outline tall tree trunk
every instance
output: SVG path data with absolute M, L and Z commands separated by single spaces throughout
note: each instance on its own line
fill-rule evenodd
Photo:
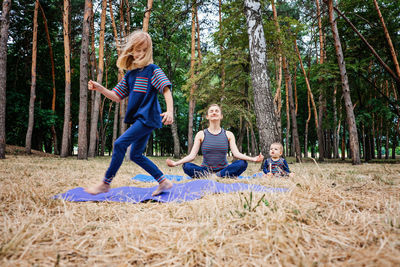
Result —
M 261 14 L 261 5 L 259 1 L 255 0 L 245 0 L 244 4 L 247 26 L 247 30 L 249 38 L 249 48 L 251 63 L 251 75 L 253 88 L 254 102 L 254 107 L 259 131 L 260 145 L 262 154 L 269 155 L 269 148 L 272 143 L 280 140 L 277 124 L 277 119 L 275 115 L 273 100 L 271 92 L 270 81 L 267 70 L 266 44 L 265 40 Z
M 307 93 L 307 100 L 308 112 L 308 116 L 306 122 L 305 128 L 304 141 L 304 157 L 307 158 L 308 156 L 308 130 L 309 122 L 311 118 L 310 98 L 310 95 L 308 91 Z
M 282 133 L 281 116 L 282 102 L 281 97 L 282 71 L 282 44 L 280 37 L 278 39 L 278 56 L 277 54 L 278 62 L 278 68 L 277 66 L 278 71 L 276 76 L 277 86 L 276 93 L 273 100 L 275 105 L 275 113 L 277 120 L 277 125 L 280 139 L 282 139 Z M 274 0 L 271 0 L 271 3 L 273 14 L 274 23 L 278 34 L 280 34 L 280 28 L 278 20 L 276 8 L 274 2 Z
M 145 15 L 143 21 L 143 31 L 147 32 L 149 27 L 149 23 L 151 11 L 152 10 L 153 0 L 148 0 L 147 3 L 147 8 L 145 12 Z
M 286 64 L 286 59 L 284 56 L 282 61 L 283 63 L 283 67 L 284 71 L 285 81 L 286 109 L 286 136 L 285 141 L 286 139 L 285 145 L 286 149 L 284 150 L 286 151 L 285 155 L 287 156 L 291 156 L 290 153 L 289 146 L 290 148 L 290 137 L 291 125 L 290 120 L 291 122 L 290 116 L 289 97 L 289 86 L 291 87 L 291 80 L 289 85 L 289 83 L 290 74 L 286 73 L 288 72 Z
M 88 65 L 89 37 L 90 19 L 92 7 L 92 3 L 91 0 L 85 0 L 85 4 L 83 21 L 82 40 L 81 48 L 80 65 L 80 94 L 79 117 L 79 122 L 78 145 L 78 159 L 87 159 L 87 122 L 87 104 L 88 93 L 87 95 L 88 87 Z
M 359 146 L 357 130 L 356 124 L 350 92 L 348 80 L 344 58 L 338 31 L 336 22 L 334 17 L 333 10 L 333 0 L 328 0 L 329 18 L 332 30 L 338 62 L 339 67 L 341 76 L 343 92 L 346 110 L 347 120 L 350 142 L 352 163 L 355 165 L 361 164 L 359 153 Z
M 375 142 L 376 138 L 375 123 L 374 115 L 373 114 L 372 125 L 372 130 L 371 143 L 370 141 L 371 145 L 371 158 L 374 159 L 375 159 Z
M 308 76 L 305 70 L 302 60 L 297 44 L 296 40 L 293 42 L 295 43 L 295 47 L 299 61 L 301 67 L 305 80 L 309 97 L 313 108 L 314 115 L 316 127 L 318 128 L 318 115 L 315 102 L 314 99 L 311 89 Z
M 397 146 L 398 142 L 397 144 L 398 135 L 396 133 L 393 135 L 392 146 L 392 159 L 396 159 L 396 150 Z M 398 124 L 399 126 L 399 121 Z
M 26 135 L 25 148 L 25 152 L 29 154 L 31 153 L 32 139 L 32 135 L 34 123 L 34 109 L 36 96 L 35 92 L 36 90 L 36 80 L 37 46 L 37 37 L 38 25 L 37 20 L 38 14 L 39 2 L 40 1 L 36 0 L 35 5 L 34 13 L 33 30 L 32 51 L 32 55 L 31 78 L 31 85 L 30 96 L 29 113 L 28 126 Z
M 254 128 L 252 123 L 250 123 L 251 140 L 251 152 L 252 156 L 255 156 L 259 154 L 258 151 L 258 146 L 256 137 L 254 132 Z
M 88 156 L 93 157 L 95 156 L 97 140 L 98 133 L 97 128 L 99 112 L 100 100 L 100 93 L 95 90 L 95 96 L 93 108 L 91 115 L 90 139 Z M 102 8 L 100 28 L 99 45 L 99 59 L 97 73 L 97 83 L 102 84 L 104 68 L 104 43 L 106 16 L 107 0 L 102 0 Z
M 323 120 L 324 114 L 326 110 L 326 102 L 324 94 L 321 87 L 319 98 L 318 117 L 317 132 L 318 140 L 319 156 L 319 160 L 321 161 L 325 160 L 324 159 L 325 150 L 324 152 L 325 145 L 324 133 L 323 126 Z M 315 0 L 317 9 L 318 25 L 319 31 L 320 53 L 319 64 L 323 64 L 324 62 L 324 46 L 322 26 L 322 22 L 320 8 L 319 0 Z M 318 83 L 322 84 L 322 78 L 320 78 Z
M 287 80 L 287 99 L 289 103 L 289 106 L 292 128 L 293 143 L 296 160 L 296 162 L 301 162 L 301 152 L 299 138 L 298 134 L 297 121 L 294 102 L 293 98 L 293 94 L 291 76 L 289 69 L 289 67 L 285 57 L 283 57 L 283 65 L 285 76 L 285 80 Z M 286 141 L 289 141 L 289 137 L 288 140 Z
M 0 19 L 0 65 L 0 159 L 5 159 L 6 135 L 5 127 L 6 115 L 6 98 L 7 60 L 7 44 L 9 32 L 8 33 L 9 25 L 9 18 L 11 7 L 11 0 L 4 0 L 2 6 L 2 13 Z
M 193 145 L 193 117 L 196 103 L 195 100 L 195 96 L 194 96 L 196 88 L 196 85 L 193 81 L 190 91 L 189 102 L 188 123 L 188 152 L 189 154 L 191 150 Z M 195 49 L 196 41 L 195 37 L 196 33 L 195 22 L 195 3 L 193 2 L 192 10 L 192 14 L 191 45 L 191 55 L 190 74 L 190 78 L 192 81 L 194 80 L 195 70 Z
M 69 141 L 71 134 L 69 130 L 69 123 L 71 119 L 71 76 L 70 59 L 71 51 L 70 47 L 69 24 L 69 20 L 70 0 L 64 0 L 63 21 L 64 50 L 65 75 L 65 98 L 64 115 L 63 132 L 61 150 L 61 157 L 67 157 L 69 154 Z
M 342 135 L 341 150 L 341 159 L 344 160 L 345 160 L 346 156 L 345 150 L 346 151 L 345 147 L 346 139 L 346 120 L 344 120 L 343 123 Z
M 113 127 L 118 127 L 118 118 L 118 114 L 120 114 L 120 134 L 121 134 L 125 131 L 124 114 L 125 106 L 125 102 L 124 100 L 119 103 L 118 102 L 115 106 L 114 120 L 117 120 L 117 121 L 114 121 Z M 120 39 L 118 36 L 117 29 L 113 14 L 112 4 L 112 0 L 109 0 L 109 7 L 110 17 L 112 24 L 114 38 L 116 47 L 120 47 L 119 40 Z M 118 83 L 122 79 L 124 75 L 123 70 L 119 69 L 118 70 Z M 113 145 L 118 135 L 118 129 L 113 129 Z M 117 54 L 119 57 L 120 53 L 120 49 L 117 49 Z
M 376 9 L 383 28 L 384 30 L 385 37 L 387 41 L 391 54 L 393 62 L 395 66 L 395 70 L 398 77 L 400 78 L 400 68 L 396 53 L 390 36 L 386 26 L 385 23 L 384 19 L 380 11 L 379 5 L 378 4 L 376 0 L 373 0 Z
M 47 20 L 44 11 L 42 7 L 39 2 L 39 6 L 42 15 L 45 28 L 46 36 L 48 44 L 49 50 L 49 54 L 51 63 L 52 71 L 52 86 L 53 84 L 52 90 L 53 94 L 52 95 L 52 112 L 54 116 L 55 114 L 56 93 L 55 82 L 55 67 L 53 53 L 49 32 L 47 24 Z M 52 139 L 53 144 L 54 154 L 58 155 L 59 153 L 58 145 L 57 136 L 55 128 L 55 124 L 51 125 Z
M 223 92 L 225 87 L 225 71 L 224 56 L 224 52 L 222 36 L 222 0 L 219 0 L 219 29 L 220 33 L 219 38 L 220 38 L 219 43 L 220 43 L 219 47 L 220 49 L 220 53 L 221 59 L 220 57 L 221 71 L 221 92 Z
M 333 155 L 335 159 L 338 158 L 338 146 L 337 139 L 338 141 L 337 126 L 338 122 L 337 121 L 337 111 L 336 100 L 337 90 L 336 86 L 334 86 L 333 103 L 333 118 L 334 122 L 333 137 L 333 143 L 334 151 Z
M 119 107 L 119 103 L 117 103 L 115 104 L 114 113 L 113 127 L 112 144 L 114 144 L 118 136 L 118 129 Z

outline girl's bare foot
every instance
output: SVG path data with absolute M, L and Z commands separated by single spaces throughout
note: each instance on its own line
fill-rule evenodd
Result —
M 164 181 L 160 183 L 158 187 L 152 194 L 152 196 L 156 196 L 160 194 L 164 191 L 169 189 L 172 188 L 173 184 L 170 180 L 166 179 Z
M 83 189 L 88 193 L 94 195 L 100 194 L 101 193 L 105 193 L 109 191 L 110 189 L 110 185 L 103 182 L 100 182 L 102 183 Z

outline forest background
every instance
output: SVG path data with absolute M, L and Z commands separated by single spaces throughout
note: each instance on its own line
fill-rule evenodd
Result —
M 398 0 L 368 1 L 353 0 L 329 1 L 260 1 L 260 10 L 255 10 L 262 20 L 257 20 L 263 30 L 264 48 L 251 45 L 253 39 L 249 30 L 250 9 L 248 3 L 254 1 L 188 1 L 184 0 L 136 1 L 123 0 L 119 1 L 14 1 L 4 0 L 2 4 L 0 84 L 0 139 L 1 143 L 0 156 L 4 157 L 5 144 L 23 146 L 28 153 L 33 149 L 66 156 L 77 154 L 80 159 L 111 153 L 113 141 L 128 127 L 123 122 L 125 104 L 118 105 L 103 97 L 87 90 L 87 79 L 99 80 L 109 89 L 116 85 L 123 74 L 116 68 L 117 48 L 130 31 L 147 27 L 153 40 L 154 62 L 162 68 L 173 84 L 175 124 L 155 131 L 148 144 L 146 155 L 179 157 L 190 149 L 194 133 L 207 126 L 203 113 L 210 103 L 219 103 L 224 111 L 223 127 L 235 133 L 239 150 L 252 155 L 268 153 L 268 146 L 274 139 L 283 141 L 286 156 L 295 156 L 299 162 L 303 157 L 317 157 L 321 160 L 335 158 L 352 158 L 353 164 L 359 164 L 361 159 L 368 161 L 376 158 L 395 159 L 399 151 L 399 118 L 400 70 L 397 57 L 400 40 L 400 6 Z M 256 51 L 265 53 L 263 87 L 256 83 L 253 62 Z M 260 90 L 270 98 L 264 107 L 257 107 L 256 96 Z M 271 125 L 278 130 L 272 138 L 263 136 L 262 131 Z M 276 120 L 263 122 L 262 118 L 272 116 Z M 341 51 L 345 69 L 337 58 Z M 333 33 L 337 24 L 338 39 Z M 339 39 L 341 50 L 336 50 Z

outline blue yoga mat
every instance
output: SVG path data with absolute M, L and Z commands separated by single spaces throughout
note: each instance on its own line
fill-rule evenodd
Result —
M 273 193 L 278 192 L 285 192 L 289 189 L 283 188 L 269 188 L 259 185 L 239 183 L 227 184 L 217 182 L 210 180 L 194 180 L 186 183 L 174 184 L 172 188 L 164 192 L 157 196 L 151 196 L 152 193 L 158 186 L 148 188 L 126 187 L 113 188 L 109 192 L 96 195 L 92 195 L 85 192 L 81 187 L 72 189 L 63 194 L 59 194 L 53 197 L 55 199 L 63 199 L 69 201 L 83 202 L 86 201 L 102 201 L 123 202 L 138 203 L 149 200 L 152 200 L 160 202 L 180 202 L 196 200 L 207 194 L 218 193 L 227 193 L 241 191 L 247 191 Z
M 152 176 L 143 174 L 138 174 L 131 179 L 143 182 L 156 182 L 156 181 Z M 178 181 L 191 180 L 194 179 L 188 176 L 172 175 L 165 175 L 166 178 L 172 181 Z M 258 178 L 262 177 L 263 173 L 256 173 L 256 174 L 249 176 L 241 176 L 235 177 L 232 179 L 249 179 Z

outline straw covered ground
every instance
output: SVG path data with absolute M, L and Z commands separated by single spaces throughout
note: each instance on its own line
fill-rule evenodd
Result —
M 241 182 L 259 184 L 271 187 L 285 187 L 291 190 L 287 193 L 263 194 L 251 192 L 208 195 L 199 200 L 181 203 L 160 203 L 150 202 L 138 204 L 120 203 L 74 203 L 50 199 L 54 195 L 79 186 L 87 186 L 100 180 L 110 161 L 108 157 L 80 161 L 75 158 L 62 159 L 57 157 L 27 156 L 9 153 L 6 159 L 0 161 L 0 266 L 266 266 L 400 266 L 400 164 L 364 164 L 360 166 L 353 166 L 347 163 L 324 164 L 306 163 L 289 165 L 296 175 L 293 179 L 253 179 Z M 112 187 L 128 186 L 147 187 L 155 184 L 133 182 L 130 178 L 144 171 L 131 162 L 125 162 L 113 182 Z M 152 158 L 164 172 L 170 174 L 183 174 L 181 168 L 168 168 L 165 164 L 165 158 Z M 250 162 L 246 176 L 259 171 L 259 166 Z M 227 178 L 218 182 L 236 182 Z

